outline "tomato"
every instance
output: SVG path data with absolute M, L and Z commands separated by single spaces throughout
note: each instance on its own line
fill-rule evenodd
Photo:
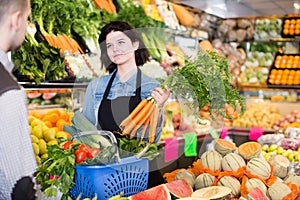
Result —
M 84 151 L 80 151 L 76 150 L 75 153 L 75 155 L 76 159 L 75 157 L 76 163 L 80 163 L 84 161 L 87 157 L 87 153 Z
M 100 153 L 100 148 L 90 148 L 89 152 L 87 153 L 87 157 L 90 158 L 92 158 L 96 156 Z
M 70 148 L 70 146 L 74 143 L 71 141 L 67 141 L 69 142 L 65 142 L 62 147 L 64 151 L 65 150 L 66 150 Z
M 82 151 L 83 151 L 87 153 L 90 151 L 90 147 L 89 146 L 84 144 L 80 144 L 79 149 L 77 150 Z

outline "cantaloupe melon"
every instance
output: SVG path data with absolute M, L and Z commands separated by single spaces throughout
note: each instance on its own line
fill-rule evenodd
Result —
M 202 154 L 200 160 L 201 160 L 201 164 L 205 167 L 207 167 L 214 172 L 217 170 L 221 170 L 221 165 L 222 157 L 218 152 L 214 150 L 209 150 L 211 151 L 207 151 Z
M 261 149 L 262 147 L 260 143 L 254 141 L 250 141 L 242 144 L 238 147 L 238 152 L 245 160 L 249 160 L 253 158 L 259 157 L 259 156 L 261 153 Z
M 229 153 L 233 153 L 236 149 L 236 145 L 233 143 L 224 139 L 216 139 L 215 142 L 214 149 L 223 156 L 224 156 Z
M 251 158 L 253 159 L 249 160 L 246 166 L 246 171 L 252 173 L 250 174 L 256 175 L 264 180 L 268 179 L 270 177 L 271 173 L 271 168 L 269 163 L 263 159 L 259 158 Z

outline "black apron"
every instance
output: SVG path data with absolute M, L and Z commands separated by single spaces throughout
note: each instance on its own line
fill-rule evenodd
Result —
M 114 133 L 120 131 L 119 125 L 136 107 L 141 101 L 141 72 L 139 68 L 137 72 L 137 76 L 135 96 L 120 96 L 115 99 L 111 100 L 107 98 L 112 85 L 114 79 L 116 75 L 117 71 L 114 72 L 111 77 L 107 86 L 101 103 L 99 107 L 98 114 L 98 122 L 102 130 L 106 130 L 110 131 Z M 115 134 L 116 138 L 121 136 L 119 134 Z
M 110 79 L 105 91 L 102 101 L 99 107 L 98 114 L 98 122 L 102 130 L 107 130 L 113 133 L 120 131 L 119 126 L 123 119 L 125 119 L 135 108 L 141 101 L 141 72 L 139 68 L 137 72 L 137 76 L 135 96 L 120 96 L 115 99 L 111 100 L 107 99 L 110 90 L 114 79 L 116 75 L 117 71 L 116 70 Z M 150 188 L 160 184 L 164 183 L 164 179 L 158 169 L 156 169 L 156 163 L 155 159 L 149 162 L 149 167 L 153 165 L 155 166 L 153 170 L 149 169 L 149 173 L 148 188 Z M 118 138 L 123 137 L 119 134 L 113 134 Z

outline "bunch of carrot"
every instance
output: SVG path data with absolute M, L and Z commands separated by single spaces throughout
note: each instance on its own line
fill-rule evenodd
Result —
M 106 11 L 111 13 L 115 13 L 116 12 L 116 8 L 113 2 L 111 1 L 113 0 L 94 0 L 94 3 L 98 9 L 99 9 L 103 8 Z
M 152 97 L 148 97 L 148 98 L 143 99 L 138 105 L 130 114 L 130 115 L 123 120 L 120 125 L 121 131 L 121 135 L 130 135 L 130 139 L 134 138 L 139 128 L 143 126 L 140 139 L 142 141 L 145 136 L 145 134 L 148 127 L 149 127 L 148 140 L 151 143 L 153 143 L 155 139 L 155 135 L 159 117 L 160 113 L 160 109 L 158 105 L 157 105 Z
M 59 34 L 55 35 L 53 34 L 49 34 L 45 35 L 44 33 L 45 40 L 46 39 L 50 46 L 61 49 L 60 50 L 60 53 L 62 53 L 66 51 L 71 53 L 72 54 L 79 52 L 83 54 L 84 53 L 80 46 L 79 45 L 74 39 L 69 37 L 65 34 Z

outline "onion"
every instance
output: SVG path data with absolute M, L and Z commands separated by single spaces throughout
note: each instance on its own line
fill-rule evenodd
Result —
M 288 120 L 291 124 L 292 123 L 295 121 L 295 118 L 293 117 Z
M 274 125 L 273 128 L 275 130 L 279 130 L 280 127 L 276 125 Z
M 299 111 L 295 109 L 295 111 L 294 109 L 291 113 L 295 115 L 299 114 Z
M 292 116 L 293 115 L 289 114 L 285 116 L 285 119 L 289 120 Z
M 278 126 L 280 123 L 280 121 L 277 121 L 273 124 L 276 125 Z

